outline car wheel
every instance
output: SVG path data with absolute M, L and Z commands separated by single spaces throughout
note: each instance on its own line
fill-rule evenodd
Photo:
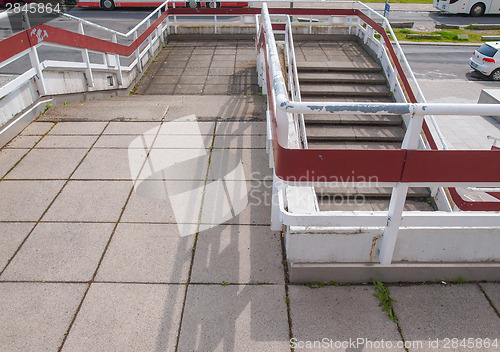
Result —
M 499 69 L 495 69 L 490 75 L 489 78 L 494 81 L 500 81 L 500 68 L 497 68 Z
M 470 15 L 473 17 L 478 17 L 482 16 L 485 12 L 485 5 L 482 3 L 477 3 L 473 5 L 470 11 Z
M 216 8 L 220 7 L 220 2 L 212 1 L 208 1 L 210 2 L 206 2 L 206 7 L 209 8 Z
M 101 3 L 101 8 L 102 8 L 109 11 L 110 10 L 114 10 L 115 8 L 115 4 L 113 0 L 102 0 Z
M 185 6 L 191 8 L 195 8 L 199 7 L 200 3 L 197 1 L 190 1 L 185 4 L 188 6 Z

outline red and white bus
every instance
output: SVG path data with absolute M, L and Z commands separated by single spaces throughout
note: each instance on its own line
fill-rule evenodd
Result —
M 116 7 L 156 7 L 161 5 L 164 1 L 158 0 L 78 0 L 77 5 L 79 7 L 99 7 L 108 10 L 112 10 Z M 202 1 L 192 0 L 182 2 L 178 1 L 174 1 L 175 7 L 187 7 L 191 8 L 204 7 L 210 8 L 225 7 L 248 7 L 248 2 L 230 2 L 208 1 Z

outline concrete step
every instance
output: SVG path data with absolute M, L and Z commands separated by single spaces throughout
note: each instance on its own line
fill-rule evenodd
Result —
M 346 125 L 364 125 L 387 126 L 401 126 L 402 122 L 402 117 L 394 115 L 378 115 L 364 114 L 354 115 L 324 114 L 319 115 L 304 115 L 304 120 L 306 124 L 316 124 L 339 125 L 339 124 Z
M 392 188 L 386 187 L 316 187 L 315 190 L 318 198 L 328 199 L 334 197 L 339 197 L 352 199 L 357 198 L 361 195 L 364 197 L 372 199 L 389 199 L 391 196 Z M 423 187 L 409 187 L 407 198 L 424 198 L 429 196 L 429 192 L 427 188 Z
M 65 105 L 57 105 L 50 109 L 38 119 L 41 121 L 51 121 L 55 122 L 64 121 L 161 121 L 165 116 L 169 108 L 169 104 L 161 100 L 141 100 L 140 102 L 135 99 L 131 99 L 127 97 L 111 98 L 103 100 L 99 100 L 69 103 Z
M 403 140 L 405 132 L 401 127 L 391 126 L 378 127 L 368 126 L 332 126 L 315 124 L 317 125 L 306 125 L 306 132 L 308 141 L 366 141 L 389 142 L 400 142 Z
M 307 84 L 300 84 L 301 95 L 305 97 L 307 96 L 322 97 L 340 96 L 345 97 L 388 97 L 391 95 L 389 90 L 386 85 L 345 84 L 327 84 L 323 83 L 319 84 L 305 83 Z
M 312 62 L 304 61 L 297 63 L 297 68 L 298 72 L 352 72 L 364 73 L 371 72 L 381 72 L 381 67 L 375 63 L 359 62 L 344 61 L 340 62 Z
M 368 141 L 360 141 L 356 142 L 344 141 L 322 141 L 308 140 L 308 149 L 333 149 L 366 150 L 393 150 L 401 148 L 401 142 L 390 142 Z
M 393 103 L 394 101 L 393 96 L 375 96 L 377 97 L 369 96 L 330 96 L 326 97 L 322 96 L 306 96 L 302 97 L 302 102 L 319 102 L 323 103 L 334 102 L 348 102 L 350 103 L 355 102 L 368 103 L 372 102 L 379 103 Z
M 369 72 L 365 73 L 351 72 L 302 72 L 298 75 L 299 77 L 299 81 L 301 85 L 304 83 L 345 83 L 368 84 L 385 84 L 386 82 L 385 78 L 382 73 L 373 73 Z
M 369 199 L 360 197 L 356 199 L 342 199 L 318 200 L 319 209 L 322 211 L 387 211 L 389 208 L 389 199 Z M 434 211 L 436 210 L 432 203 L 424 199 L 407 199 L 404 208 L 405 211 Z

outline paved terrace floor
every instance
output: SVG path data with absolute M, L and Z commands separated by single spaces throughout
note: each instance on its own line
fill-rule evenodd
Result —
M 253 42 L 181 42 L 168 44 L 147 73 L 134 96 L 97 102 L 75 103 L 50 109 L 0 151 L 0 351 L 290 351 L 290 337 L 297 340 L 297 350 L 318 350 L 319 341 L 327 342 L 331 351 L 403 351 L 402 340 L 408 343 L 407 351 L 496 351 L 500 349 L 486 342 L 500 337 L 500 283 L 493 283 L 388 285 L 399 323 L 392 322 L 381 308 L 372 285 L 332 286 L 313 288 L 288 283 L 280 233 L 269 230 L 270 173 L 264 148 L 264 99 L 257 93 Z M 465 339 L 465 348 L 448 339 Z M 310 340 L 317 348 L 306 349 Z

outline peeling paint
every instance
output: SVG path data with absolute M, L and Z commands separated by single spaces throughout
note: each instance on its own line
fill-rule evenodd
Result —
M 372 243 L 370 252 L 369 256 L 370 258 L 370 262 L 374 261 L 373 260 L 373 254 L 375 247 L 376 249 L 376 244 L 379 238 L 378 236 L 377 236 L 372 239 Z

